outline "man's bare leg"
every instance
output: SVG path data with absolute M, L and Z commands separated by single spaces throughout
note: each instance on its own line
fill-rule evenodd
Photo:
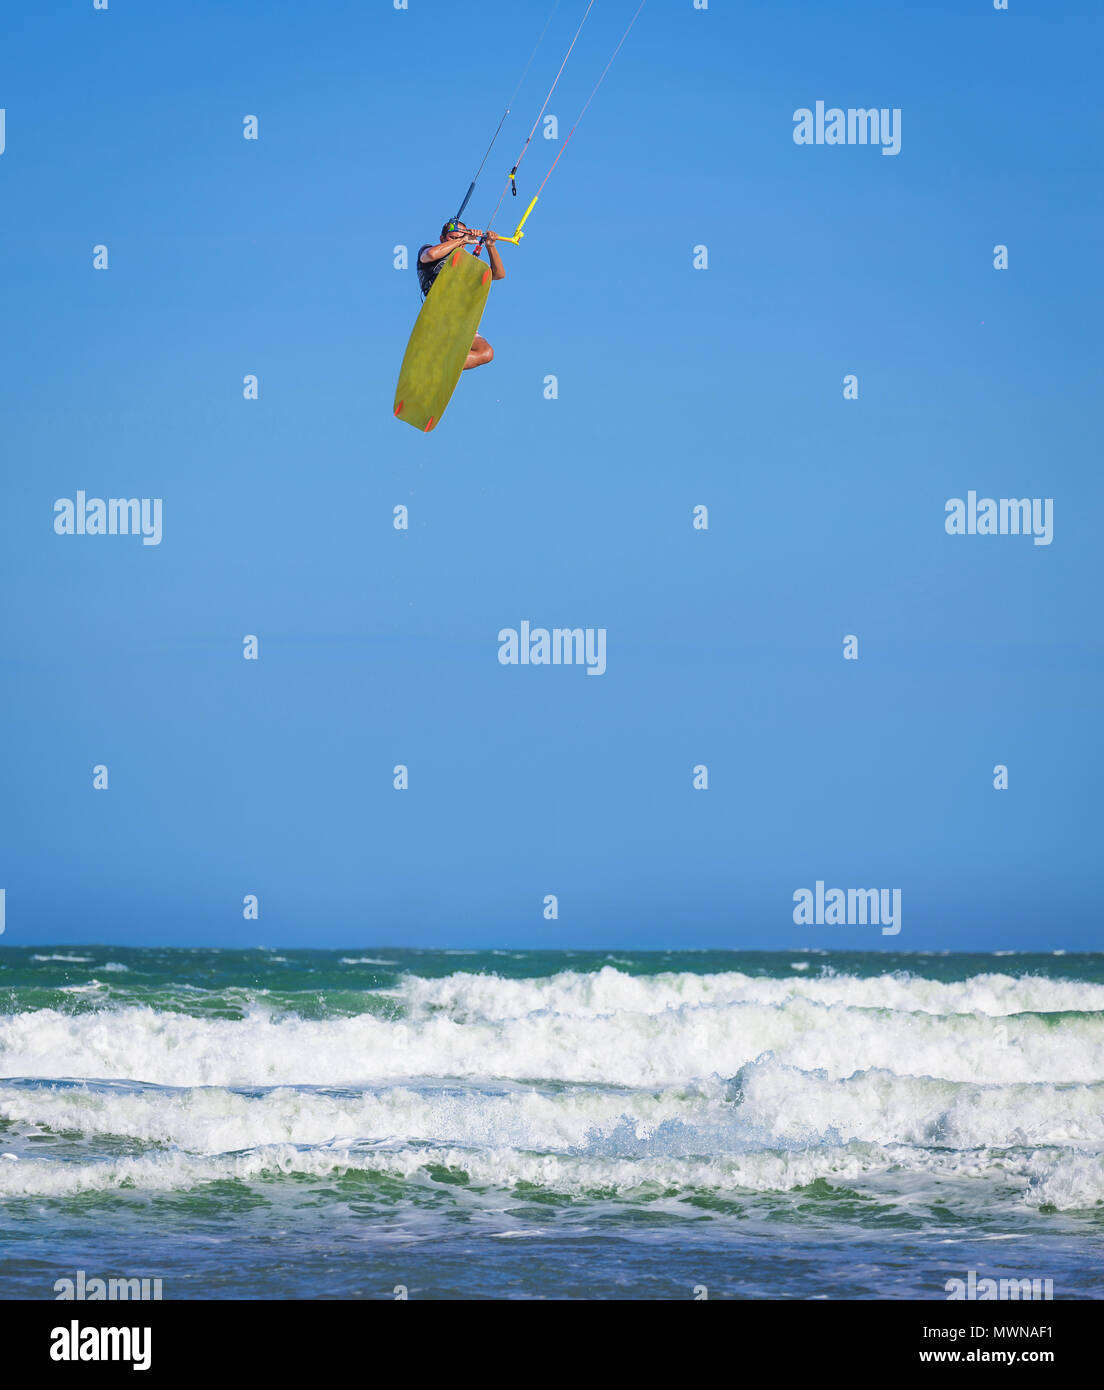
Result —
M 486 364 L 493 360 L 494 354 L 492 346 L 481 336 L 477 334 L 474 339 L 463 369 L 466 370 Z

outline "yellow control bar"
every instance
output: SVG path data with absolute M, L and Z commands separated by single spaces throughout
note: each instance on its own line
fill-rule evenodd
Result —
M 518 246 L 524 234 L 522 230 L 526 221 L 530 215 L 538 200 L 538 195 L 533 197 L 515 231 L 513 237 L 507 237 L 499 236 L 495 240 L 509 242 Z

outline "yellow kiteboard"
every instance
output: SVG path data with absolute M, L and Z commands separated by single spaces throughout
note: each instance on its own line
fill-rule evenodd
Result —
M 487 264 L 459 249 L 447 258 L 422 306 L 405 352 L 395 396 L 394 416 L 424 432 L 432 430 L 439 421 L 455 389 L 481 319 L 489 291 L 491 272 Z

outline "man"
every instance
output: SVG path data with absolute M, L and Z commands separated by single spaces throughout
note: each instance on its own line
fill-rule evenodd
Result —
M 478 244 L 481 237 L 486 244 L 490 262 L 492 280 L 501 280 L 505 274 L 503 262 L 495 244 L 498 236 L 492 231 L 485 232 L 468 228 L 462 221 L 452 220 L 442 227 L 440 243 L 433 245 L 424 245 L 419 250 L 417 266 L 419 283 L 423 298 L 427 296 L 447 257 L 459 247 Z M 493 347 L 477 331 L 463 369 L 464 370 L 489 363 L 494 357 Z

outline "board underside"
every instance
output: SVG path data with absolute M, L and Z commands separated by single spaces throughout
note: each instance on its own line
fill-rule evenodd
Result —
M 487 300 L 491 278 L 490 269 L 477 258 L 458 250 L 447 258 L 423 304 L 406 349 L 395 394 L 394 415 L 424 433 L 434 428 L 443 414 L 460 377 Z

